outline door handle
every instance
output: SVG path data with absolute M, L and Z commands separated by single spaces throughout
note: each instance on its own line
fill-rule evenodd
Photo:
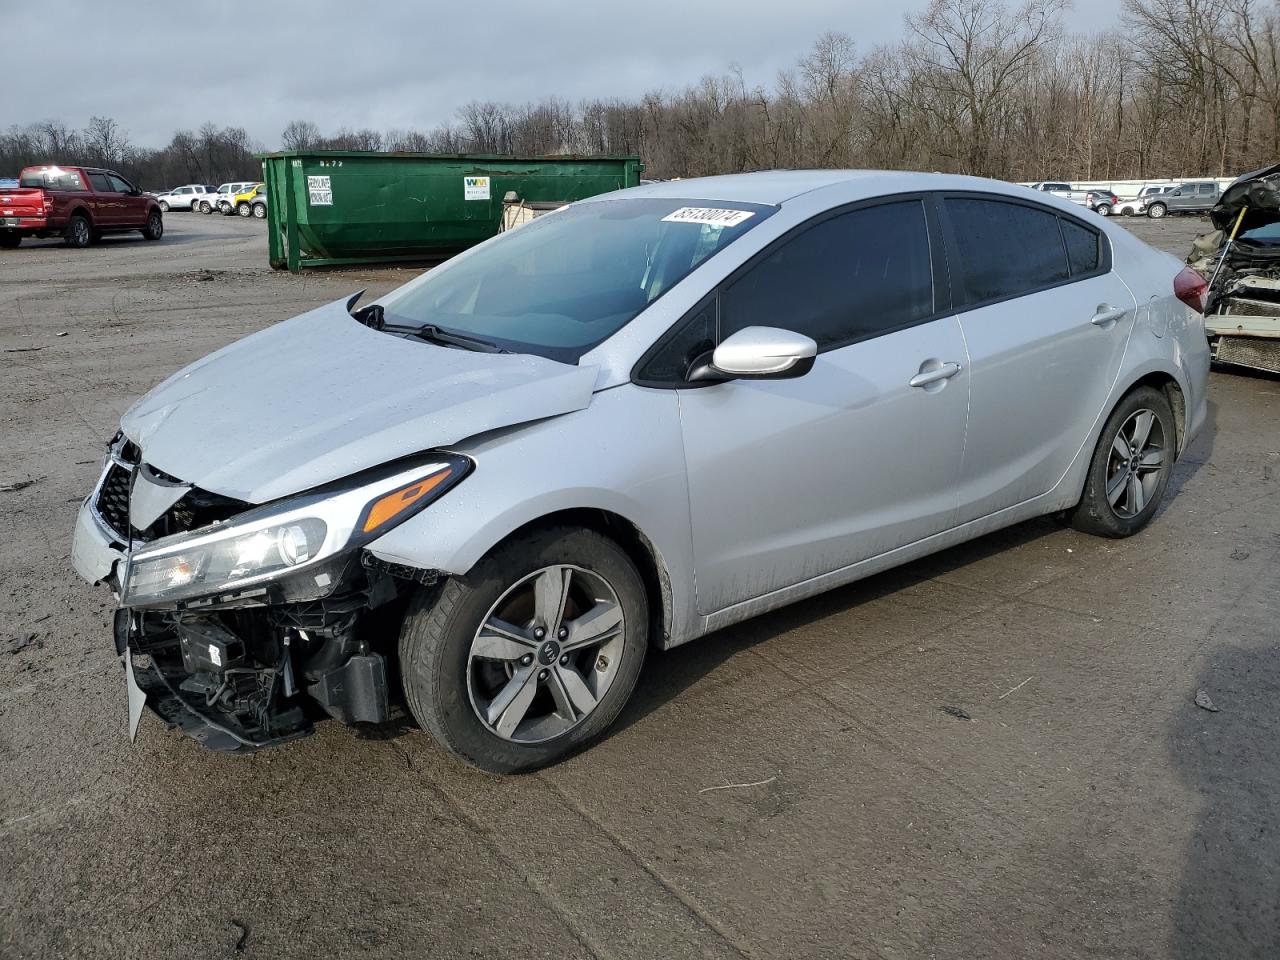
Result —
M 1091 320 L 1091 323 L 1097 326 L 1103 327 L 1120 319 L 1130 311 L 1126 308 L 1114 308 L 1104 304 L 1099 306 L 1097 311 Z
M 961 364 L 954 362 L 946 362 L 933 369 L 922 371 L 909 380 L 909 386 L 916 388 L 923 387 L 953 377 L 961 371 Z

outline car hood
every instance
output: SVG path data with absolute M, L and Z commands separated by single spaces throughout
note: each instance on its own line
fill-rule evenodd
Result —
M 1280 220 L 1280 163 L 1242 175 L 1228 186 L 1210 213 L 1214 226 L 1225 231 L 1230 231 L 1242 209 L 1247 210 L 1240 228 L 1245 231 L 1268 225 Z
M 120 429 L 141 448 L 145 461 L 161 471 L 209 491 L 253 503 L 270 501 L 398 458 L 453 443 L 487 431 L 572 412 L 590 404 L 598 368 L 569 365 L 533 355 L 480 353 L 440 346 L 371 330 L 349 315 L 346 298 L 275 325 L 232 344 L 183 369 L 153 389 L 124 414 Z

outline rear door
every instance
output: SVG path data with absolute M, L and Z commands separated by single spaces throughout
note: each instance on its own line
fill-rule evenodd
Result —
M 1133 324 L 1136 304 L 1127 287 L 1112 270 L 1110 246 L 1102 232 L 1078 218 L 1026 201 L 984 194 L 947 194 L 941 199 L 957 308 L 970 359 L 970 415 L 959 488 L 958 524 L 979 518 L 1048 492 L 1061 480 L 1100 413 L 1118 373 Z
M 967 416 L 967 360 L 959 325 L 947 301 L 936 218 L 918 195 L 827 215 L 776 242 L 735 275 L 688 319 L 668 348 L 683 358 L 748 326 L 778 326 L 813 337 L 821 351 L 810 373 L 792 380 L 740 380 L 679 391 L 697 574 L 697 605 L 704 614 L 817 577 L 938 532 L 951 524 Z

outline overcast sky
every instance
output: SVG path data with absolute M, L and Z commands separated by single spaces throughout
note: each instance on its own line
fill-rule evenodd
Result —
M 769 83 L 779 69 L 793 64 L 823 31 L 847 32 L 862 52 L 901 36 L 903 13 L 921 10 L 926 0 L 659 0 L 590 3 L 561 0 L 445 3 L 438 0 L 270 0 L 253 4 L 223 0 L 196 4 L 158 0 L 106 3 L 101 0 L 56 0 L 53 6 L 29 2 L 3 12 L 7 37 L 45 37 L 45 43 L 13 42 L 5 52 L 6 73 L 11 79 L 0 115 L 0 127 L 53 118 L 80 128 L 93 114 L 115 117 L 136 145 L 162 146 L 177 128 L 194 128 L 206 121 L 244 127 L 267 148 L 277 148 L 281 130 L 290 119 L 311 119 L 327 134 L 342 126 L 427 129 L 452 120 L 458 107 L 472 99 L 523 103 L 554 94 L 575 101 L 588 96 L 633 97 L 653 89 L 675 89 L 739 63 L 749 83 Z M 1077 0 L 1068 24 L 1092 33 L 1116 19 L 1114 0 Z M 56 8 L 58 27 L 47 17 Z

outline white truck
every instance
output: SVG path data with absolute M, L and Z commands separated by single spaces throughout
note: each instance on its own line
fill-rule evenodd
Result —
M 1031 189 L 1050 193 L 1084 206 L 1089 206 L 1088 191 L 1073 189 L 1069 183 L 1057 181 L 1043 181 L 1030 184 Z

